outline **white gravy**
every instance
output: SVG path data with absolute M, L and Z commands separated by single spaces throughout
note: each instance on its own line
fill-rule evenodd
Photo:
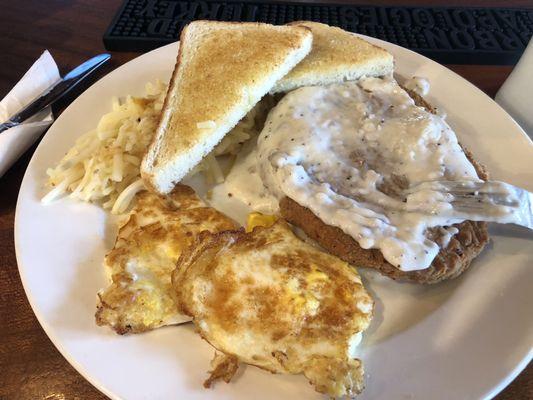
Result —
M 338 227 L 351 236 L 365 249 L 377 248 L 391 264 L 405 271 L 428 268 L 439 250 L 458 230 L 449 227 L 444 230 L 443 243 L 438 244 L 426 237 L 428 227 L 448 226 L 463 221 L 449 212 L 451 206 L 446 196 L 437 191 L 425 190 L 403 198 L 398 194 L 402 190 L 422 182 L 440 180 L 466 180 L 479 181 L 474 168 L 459 145 L 455 134 L 441 116 L 432 114 L 417 106 L 392 77 L 382 78 L 364 78 L 358 81 L 319 87 L 303 87 L 287 94 L 270 113 L 263 130 L 258 139 L 257 160 L 260 175 L 264 185 L 278 200 L 285 196 L 308 208 L 326 224 Z
M 429 82 L 426 78 L 415 76 L 406 81 L 403 85 L 405 88 L 414 92 L 421 96 L 425 96 L 429 93 L 430 89 L 430 84 Z
M 264 185 L 259 174 L 259 167 L 257 163 L 257 150 L 253 149 L 252 151 L 246 154 L 239 154 L 234 166 L 226 178 L 224 183 L 221 189 L 215 189 L 225 191 L 228 196 L 237 198 L 242 202 L 255 211 L 267 214 L 276 214 L 279 209 L 278 199 L 272 196 Z

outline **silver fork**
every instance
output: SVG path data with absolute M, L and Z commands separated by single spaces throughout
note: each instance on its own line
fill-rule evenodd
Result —
M 533 194 L 521 188 L 499 181 L 435 181 L 431 182 L 424 182 L 411 187 L 403 193 L 407 197 L 423 190 L 438 192 L 441 196 L 441 201 L 451 204 L 454 209 L 449 211 L 455 216 L 470 220 L 505 223 L 513 223 L 533 230 Z M 427 211 L 428 207 L 421 207 Z

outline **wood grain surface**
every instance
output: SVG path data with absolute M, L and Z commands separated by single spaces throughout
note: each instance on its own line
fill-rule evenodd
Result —
M 70 366 L 51 343 L 37 321 L 28 303 L 19 277 L 15 255 L 13 231 L 17 195 L 24 172 L 33 152 L 34 146 L 0 180 L 0 399 L 80 399 L 93 400 L 105 398 Z M 0 5 L 0 98 L 4 96 L 45 49 L 49 49 L 63 72 L 69 70 L 91 56 L 105 51 L 102 42 L 102 36 L 121 1 L 101 0 L 74 0 L 68 1 L 46 0 L 1 0 Z M 493 97 L 512 69 L 508 66 L 449 65 L 447 66 Z M 471 0 L 466 2 L 458 0 L 438 1 L 375 1 L 339 0 L 335 3 L 414 5 L 427 4 L 440 5 L 496 6 L 533 7 L 533 1 L 520 0 L 498 1 Z M 497 396 L 497 400 L 533 399 L 533 369 L 530 365 L 510 386 Z M 138 55 L 134 53 L 112 53 L 112 60 L 98 73 L 98 78 Z M 56 115 L 80 93 L 81 89 L 70 95 L 55 108 Z

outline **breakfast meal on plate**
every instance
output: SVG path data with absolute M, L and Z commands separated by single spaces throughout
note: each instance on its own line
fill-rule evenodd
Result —
M 188 248 L 199 233 L 205 231 L 214 233 L 237 228 L 235 223 L 227 217 L 213 208 L 206 205 L 189 186 L 179 185 L 168 195 L 163 196 L 147 192 L 141 193 L 126 220 L 119 230 L 114 248 L 106 255 L 104 263 L 112 278 L 112 284 L 100 294 L 96 320 L 99 325 L 108 325 L 120 334 L 143 332 L 167 325 L 183 322 L 191 320 L 178 312 L 171 290 L 171 274 L 182 252 Z
M 303 374 L 318 391 L 334 398 L 356 396 L 364 387 L 362 364 L 355 351 L 372 318 L 374 304 L 355 268 L 369 268 L 395 280 L 428 284 L 458 277 L 488 244 L 487 222 L 519 223 L 518 210 L 528 206 L 517 188 L 500 182 L 490 182 L 483 166 L 464 148 L 443 116 L 423 98 L 429 91 L 429 81 L 418 76 L 400 83 L 394 79 L 394 58 L 389 52 L 339 28 L 304 20 L 280 27 L 267 24 L 194 21 L 182 30 L 176 64 L 168 88 L 162 83 L 147 86 L 147 96 L 113 100 L 113 110 L 102 117 L 96 129 L 80 137 L 56 167 L 48 170 L 50 192 L 42 199 L 47 204 L 61 195 L 98 204 L 123 218 L 115 244 L 103 260 L 111 278 L 110 286 L 98 294 L 96 324 L 110 327 L 119 334 L 144 332 L 168 325 L 192 321 L 197 331 L 216 351 L 206 388 L 219 378 L 229 383 L 242 362 L 281 374 Z M 238 227 L 247 218 L 246 230 Z
M 363 389 L 363 371 L 361 363 L 356 357 L 356 348 L 372 317 L 373 303 L 356 271 L 346 263 L 297 238 L 286 223 L 280 220 L 270 227 L 256 227 L 250 234 L 240 230 L 212 234 L 206 233 L 198 236 L 198 243 L 180 258 L 172 278 L 180 310 L 191 317 L 200 335 L 219 351 L 231 358 L 225 364 L 235 373 L 234 364 L 240 362 L 257 366 L 274 373 L 296 374 L 303 373 L 317 390 L 332 397 L 353 396 Z M 222 372 L 214 368 L 217 375 Z

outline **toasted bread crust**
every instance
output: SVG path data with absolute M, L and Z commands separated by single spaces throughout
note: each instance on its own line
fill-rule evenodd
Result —
M 164 103 L 158 128 L 141 166 L 141 175 L 150 189 L 160 193 L 168 193 L 176 183 L 201 160 L 270 89 L 273 85 L 310 51 L 312 39 L 311 31 L 304 27 L 275 26 L 261 23 L 236 23 L 208 21 L 195 21 L 183 29 L 180 38 L 180 46 L 175 67 Z
M 371 76 L 380 76 L 392 73 L 394 64 L 393 57 L 389 52 L 362 39 L 351 33 L 336 27 L 310 21 L 296 21 L 287 25 L 309 28 L 313 34 L 313 48 L 303 61 L 294 68 L 273 87 L 271 93 L 286 92 L 302 86 L 324 85 L 334 83 L 338 83 L 348 80 L 355 80 L 364 75 Z
M 328 225 L 318 218 L 308 209 L 302 206 L 286 196 L 280 203 L 281 214 L 287 221 L 299 227 L 309 236 L 331 253 L 355 266 L 373 268 L 392 279 L 419 283 L 430 284 L 457 277 L 470 265 L 473 259 L 477 257 L 489 241 L 487 223 L 483 222 L 464 221 L 460 224 L 454 225 L 459 231 L 450 241 L 447 247 L 442 249 L 432 263 L 427 269 L 406 272 L 398 269 L 386 261 L 379 249 L 364 249 L 350 236 L 343 232 L 340 228 Z M 488 175 L 484 167 L 473 159 L 472 154 L 463 147 L 466 155 L 475 168 L 480 179 L 487 180 Z M 416 103 L 434 113 L 435 109 L 420 96 L 411 91 L 406 90 Z
M 140 170 L 141 177 L 147 189 L 152 192 L 157 193 L 160 192 L 155 184 L 154 186 L 155 176 L 153 166 L 153 156 L 148 155 L 151 153 L 157 153 L 160 143 L 160 142 L 156 140 L 157 132 L 154 132 L 152 140 L 143 157 L 142 164 Z M 162 106 L 162 110 L 168 109 L 170 98 L 169 93 L 175 91 L 176 79 L 176 71 L 181 59 L 181 53 L 178 49 L 175 66 L 169 82 L 166 95 Z M 157 126 L 160 127 L 163 115 L 162 111 L 159 115 Z M 180 35 L 180 40 L 183 33 L 183 29 Z

